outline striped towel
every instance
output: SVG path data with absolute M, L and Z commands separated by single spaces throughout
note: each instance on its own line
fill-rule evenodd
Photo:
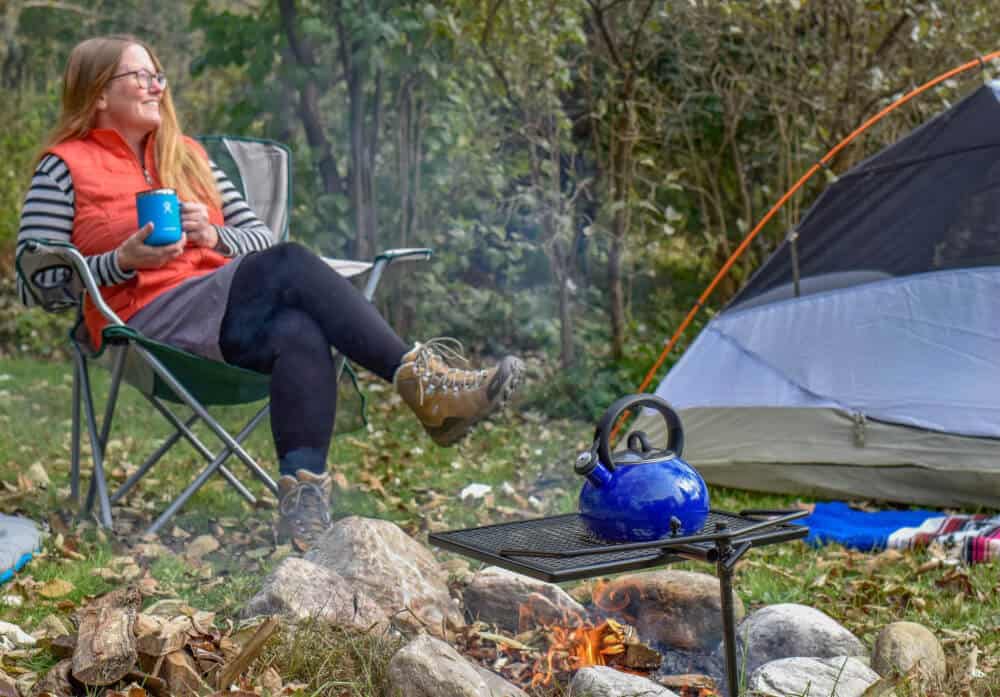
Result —
M 897 530 L 889 535 L 887 547 L 897 549 L 909 549 L 926 546 L 934 543 L 942 546 L 948 556 L 957 558 L 967 563 L 975 563 L 1000 559 L 1000 515 L 960 515 L 933 517 L 926 520 L 918 527 L 905 527 Z

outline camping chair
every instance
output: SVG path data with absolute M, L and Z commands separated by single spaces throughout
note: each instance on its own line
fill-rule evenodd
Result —
M 234 454 L 267 489 L 276 494 L 277 484 L 240 445 L 270 411 L 266 402 L 240 431 L 231 435 L 209 412 L 207 407 L 251 403 L 268 397 L 270 376 L 204 358 L 149 339 L 124 324 L 104 302 L 82 254 L 66 242 L 38 240 L 23 245 L 16 258 L 16 272 L 37 303 L 49 312 L 76 308 L 78 318 L 70 337 L 74 365 L 71 455 L 71 498 L 79 505 L 81 430 L 85 421 L 93 458 L 93 471 L 82 515 L 90 515 L 96 501 L 99 506 L 98 522 L 105 527 L 112 528 L 112 505 L 122 499 L 179 439 L 186 439 L 208 464 L 160 514 L 146 532 L 155 533 L 217 472 L 252 506 L 257 499 L 225 464 Z M 273 141 L 223 136 L 205 136 L 199 139 L 256 213 L 282 242 L 287 238 L 292 189 L 290 153 L 286 147 Z M 109 495 L 104 461 L 121 381 L 133 385 L 174 428 L 173 432 L 116 491 Z M 362 293 L 371 301 L 385 269 L 393 262 L 429 258 L 429 249 L 400 249 L 383 252 L 370 262 L 326 259 L 327 263 L 347 278 L 369 273 Z M 102 351 L 93 352 L 82 328 L 82 297 L 87 292 L 109 323 L 103 332 Z M 88 366 L 97 360 L 111 370 L 111 380 L 102 420 L 98 422 Z M 191 428 L 201 420 L 223 445 L 215 452 L 202 443 Z M 167 402 L 189 406 L 192 414 L 183 420 L 168 407 Z M 338 379 L 345 367 L 344 356 L 335 356 Z

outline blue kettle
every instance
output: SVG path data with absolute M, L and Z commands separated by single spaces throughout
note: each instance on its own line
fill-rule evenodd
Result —
M 654 395 L 631 395 L 619 399 L 608 408 L 597 427 L 592 448 L 578 457 L 574 470 L 586 479 L 579 497 L 580 515 L 594 535 L 605 540 L 619 542 L 643 542 L 674 536 L 696 534 L 702 529 L 710 510 L 707 486 L 697 471 L 681 459 L 683 431 L 678 413 L 664 400 Z M 644 432 L 634 432 L 628 437 L 626 450 L 611 454 L 609 442 L 610 431 L 623 411 L 647 406 L 661 414 L 667 425 L 668 437 L 665 449 L 652 449 Z

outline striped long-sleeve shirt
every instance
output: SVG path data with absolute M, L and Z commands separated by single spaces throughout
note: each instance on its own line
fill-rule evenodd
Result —
M 17 244 L 18 253 L 23 244 L 32 239 L 44 239 L 70 243 L 75 215 L 75 196 L 71 174 L 65 162 L 56 155 L 49 154 L 42 158 L 35 171 L 22 208 Z M 224 172 L 212 162 L 211 166 L 222 201 L 223 226 L 217 226 L 219 237 L 218 251 L 227 256 L 236 256 L 265 249 L 274 243 L 273 235 L 267 226 L 259 220 Z M 125 282 L 133 278 L 136 272 L 122 270 L 118 263 L 118 249 L 104 253 L 85 257 L 98 286 L 108 286 Z M 17 288 L 20 299 L 26 305 L 34 305 L 33 298 L 18 275 Z

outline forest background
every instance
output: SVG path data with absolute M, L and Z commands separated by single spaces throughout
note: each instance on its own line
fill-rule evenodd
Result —
M 379 303 L 402 336 L 455 335 L 478 353 L 510 351 L 543 355 L 552 373 L 532 399 L 551 415 L 593 417 L 637 384 L 698 295 L 750 228 L 805 171 L 868 117 L 903 93 L 950 68 L 996 49 L 1000 16 L 988 2 L 961 0 L 435 0 L 184 0 L 170 4 L 152 0 L 2 0 L 0 12 L 0 249 L 4 291 L 0 300 L 0 353 L 40 356 L 59 351 L 57 337 L 69 320 L 20 309 L 13 295 L 12 262 L 20 206 L 43 138 L 57 115 L 62 68 L 73 44 L 94 34 L 127 32 L 150 42 L 165 66 L 185 131 L 273 138 L 291 145 L 296 187 L 291 236 L 328 255 L 365 257 L 384 247 L 428 246 L 436 252 L 431 262 L 390 282 Z M 988 66 L 928 92 L 856 140 L 784 207 L 742 257 L 686 337 L 688 341 L 795 225 L 826 183 L 990 78 Z

